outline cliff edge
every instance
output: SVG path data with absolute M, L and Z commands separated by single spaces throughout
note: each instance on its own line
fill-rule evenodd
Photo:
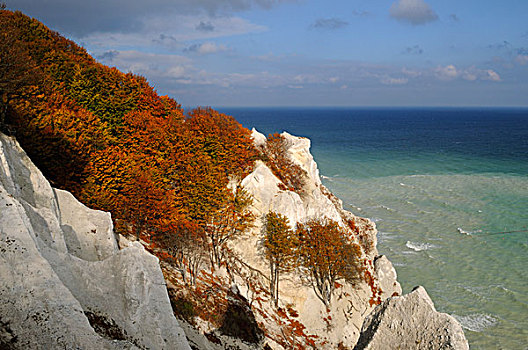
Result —
M 137 242 L 120 250 L 114 233 L 110 214 L 89 209 L 79 202 L 68 192 L 52 188 L 13 138 L 0 134 L 0 282 L 0 348 L 19 349 L 190 349 L 184 334 L 173 314 L 158 259 L 150 254 Z
M 232 249 L 244 262 L 263 276 L 269 275 L 269 268 L 260 250 L 265 215 L 270 211 L 281 213 L 287 217 L 293 229 L 297 223 L 304 223 L 312 219 L 330 219 L 338 223 L 344 230 L 349 232 L 349 239 L 361 245 L 366 266 L 366 274 L 373 277 L 352 284 L 342 280 L 335 292 L 336 296 L 330 305 L 324 305 L 317 297 L 307 281 L 294 272 L 282 277 L 279 291 L 282 309 L 295 308 L 297 315 L 293 318 L 304 326 L 303 332 L 309 336 L 314 335 L 312 346 L 323 348 L 353 348 L 360 339 L 360 344 L 368 344 L 369 349 L 407 348 L 408 342 L 419 341 L 431 345 L 427 349 L 467 349 L 467 343 L 461 327 L 455 319 L 448 315 L 439 313 L 435 310 L 431 300 L 423 288 L 407 296 L 401 297 L 402 291 L 394 268 L 388 258 L 378 254 L 375 223 L 368 219 L 359 217 L 343 209 L 342 202 L 329 191 L 321 182 L 317 165 L 310 152 L 310 139 L 294 136 L 285 132 L 280 135 L 285 143 L 285 152 L 291 161 L 305 171 L 306 177 L 301 193 L 286 188 L 265 162 L 257 161 L 254 171 L 242 180 L 242 185 L 253 197 L 253 212 L 257 219 L 255 227 L 232 244 Z M 373 320 L 387 319 L 391 321 L 389 328 L 396 328 L 400 338 L 391 338 L 389 347 L 377 339 L 385 339 L 386 332 L 383 327 L 372 328 Z M 283 320 L 281 326 L 268 322 L 265 317 L 259 319 L 266 327 L 267 334 L 283 334 L 290 320 Z M 249 285 L 239 278 L 239 289 L 248 299 L 263 298 L 244 286 Z M 266 137 L 253 129 L 252 136 L 257 147 L 266 147 Z M 399 307 L 397 313 L 387 313 L 391 306 L 396 303 Z M 444 342 L 425 341 L 442 337 Z M 420 322 L 408 323 L 420 316 Z M 253 281 L 260 276 L 252 274 Z M 416 333 L 421 334 L 421 338 L 415 338 Z M 257 312 L 257 316 L 263 313 L 264 309 Z M 452 336 L 444 336 L 446 331 Z M 274 344 L 279 349 L 281 344 Z
M 386 257 L 378 254 L 376 247 L 376 227 L 370 220 L 358 217 L 343 209 L 341 201 L 322 185 L 316 163 L 309 151 L 310 140 L 283 133 L 287 156 L 307 173 L 302 194 L 286 189 L 263 161 L 257 161 L 253 172 L 241 181 L 241 185 L 253 196 L 252 210 L 257 219 L 253 228 L 230 243 L 231 255 L 229 276 L 224 283 L 232 292 L 230 298 L 240 298 L 264 333 L 264 339 L 252 345 L 236 340 L 232 343 L 240 348 L 255 349 L 265 347 L 274 349 L 305 348 L 377 349 L 400 348 L 437 349 L 469 349 L 462 328 L 453 317 L 437 312 L 425 290 L 420 288 L 402 297 L 395 269 Z M 142 247 L 140 243 L 118 242 L 114 234 L 110 214 L 85 207 L 68 192 L 52 188 L 13 138 L 0 134 L 0 294 L 0 348 L 21 349 L 83 348 L 90 349 L 191 349 L 184 331 L 197 349 L 221 349 L 220 345 L 208 341 L 212 334 L 205 321 L 196 323 L 195 328 L 184 322 L 183 329 L 173 315 L 159 261 Z M 281 276 L 279 308 L 275 307 L 267 291 L 269 267 L 261 251 L 264 216 L 269 211 L 279 212 L 288 217 L 292 226 L 314 218 L 331 218 L 351 234 L 349 239 L 361 245 L 366 271 L 373 279 L 350 283 L 340 280 L 331 305 L 323 305 L 306 279 L 294 272 Z M 253 137 L 257 146 L 266 140 L 263 135 L 253 130 Z M 222 270 L 216 273 L 222 281 Z

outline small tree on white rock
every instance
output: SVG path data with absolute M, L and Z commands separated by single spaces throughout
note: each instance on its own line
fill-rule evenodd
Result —
M 279 296 L 279 279 L 280 273 L 291 271 L 295 266 L 295 247 L 297 246 L 294 233 L 290 227 L 287 217 L 271 211 L 265 216 L 265 231 L 263 243 L 265 255 L 270 264 L 270 292 L 274 301 L 276 306 L 278 306 Z

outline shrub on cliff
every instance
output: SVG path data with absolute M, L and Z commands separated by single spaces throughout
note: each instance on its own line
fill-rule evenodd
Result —
M 298 224 L 297 228 L 298 250 L 301 265 L 307 273 L 310 279 L 314 290 L 318 298 L 327 306 L 331 303 L 331 299 L 336 286 L 336 282 L 340 279 L 344 279 L 351 282 L 361 278 L 363 270 L 361 263 L 361 249 L 359 245 L 348 242 L 345 231 L 334 221 L 329 219 L 327 220 L 312 220 L 304 224 Z
M 254 220 L 254 216 L 249 208 L 252 201 L 251 195 L 238 185 L 233 194 L 224 204 L 221 208 L 211 215 L 206 224 L 205 233 L 208 239 L 210 246 L 210 260 L 212 266 L 220 267 L 224 259 L 224 255 L 227 248 L 227 242 L 246 230 L 251 227 Z
M 291 160 L 288 155 L 288 142 L 285 137 L 277 133 L 268 135 L 266 144 L 260 149 L 262 158 L 276 177 L 280 179 L 282 183 L 278 186 L 283 190 L 287 190 L 294 191 L 301 194 L 304 188 L 307 175 L 305 171 L 298 165 Z
M 281 214 L 270 211 L 265 215 L 264 236 L 263 243 L 265 255 L 270 264 L 270 292 L 276 306 L 278 305 L 279 295 L 279 281 L 280 273 L 291 271 L 295 266 L 295 248 L 297 246 L 293 230 L 289 227 L 289 222 L 287 218 Z

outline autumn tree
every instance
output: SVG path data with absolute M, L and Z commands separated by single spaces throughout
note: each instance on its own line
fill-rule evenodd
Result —
M 252 198 L 250 194 L 239 185 L 226 200 L 222 207 L 210 215 L 207 219 L 205 231 L 209 241 L 210 247 L 210 258 L 212 266 L 220 267 L 223 260 L 223 257 L 227 242 L 235 237 L 242 232 L 248 229 L 252 224 L 254 220 L 254 216 L 249 208 L 252 202 Z
M 260 149 L 263 160 L 269 167 L 275 176 L 277 176 L 282 182 L 283 186 L 282 190 L 289 190 L 302 193 L 307 175 L 305 170 L 291 160 L 288 154 L 288 142 L 285 137 L 277 133 L 268 135 L 266 144 Z
M 198 108 L 190 112 L 186 120 L 186 126 L 188 131 L 201 146 L 201 151 L 210 158 L 213 165 L 222 169 L 231 176 L 242 178 L 251 172 L 255 160 L 257 159 L 258 153 L 253 144 L 250 131 L 245 128 L 232 117 L 215 111 L 210 108 Z
M 296 230 L 299 242 L 299 256 L 301 265 L 307 272 L 309 276 L 314 290 L 318 298 L 327 306 L 331 303 L 331 299 L 336 285 L 337 280 L 342 279 L 352 282 L 360 278 L 362 272 L 361 257 L 361 250 L 360 246 L 354 243 L 350 243 L 347 238 L 345 230 L 340 227 L 337 222 L 329 219 L 325 220 L 312 220 L 304 224 L 298 224 Z
M 184 283 L 188 283 L 195 285 L 198 274 L 205 261 L 207 254 L 207 245 L 206 238 L 202 229 L 197 225 L 191 222 L 184 220 L 176 220 L 164 226 L 157 232 L 153 235 L 153 241 L 156 247 L 161 249 L 167 253 L 166 260 L 181 273 Z
M 198 108 L 186 114 L 176 101 L 166 96 L 159 96 L 143 77 L 104 66 L 91 57 L 85 49 L 20 12 L 0 10 L 0 125 L 6 116 L 21 145 L 55 187 L 69 190 L 80 200 L 97 209 L 111 211 L 117 229 L 122 233 L 144 238 L 155 238 L 153 243 L 170 250 L 176 264 L 184 270 L 196 271 L 204 257 L 192 255 L 191 251 L 205 245 L 201 252 L 209 253 L 213 265 L 220 266 L 227 242 L 249 226 L 253 218 L 248 208 L 251 199 L 240 189 L 234 190 L 228 186 L 250 173 L 258 154 L 251 138 L 251 133 L 232 117 L 207 108 Z
M 270 264 L 270 292 L 277 307 L 279 299 L 279 279 L 280 273 L 291 271 L 295 264 L 295 249 L 296 245 L 295 238 L 293 231 L 290 227 L 288 218 L 279 213 L 271 211 L 266 214 L 265 220 L 263 245 L 266 257 Z
M 16 45 L 17 35 L 16 31 L 9 31 L 1 29 L 0 34 L 0 129 L 4 129 L 7 115 L 8 103 L 13 96 L 21 92 L 24 87 L 37 82 L 40 77 L 39 72 L 31 60 L 26 49 L 20 45 Z M 4 16 L 0 17 L 0 28 L 6 27 Z M 5 10 L 5 5 L 3 2 L 0 6 L 0 11 Z

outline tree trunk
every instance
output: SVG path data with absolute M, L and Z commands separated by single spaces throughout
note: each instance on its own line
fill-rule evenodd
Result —
M 277 267 L 276 266 L 275 273 L 275 306 L 278 307 L 279 297 L 279 271 Z
M 275 264 L 272 262 L 270 262 L 270 293 L 273 300 L 275 300 Z

